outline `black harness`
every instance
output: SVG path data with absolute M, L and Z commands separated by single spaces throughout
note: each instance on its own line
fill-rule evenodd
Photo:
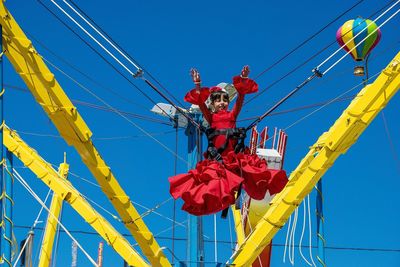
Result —
M 208 128 L 205 132 L 208 141 L 207 156 L 208 159 L 213 159 L 218 161 L 222 160 L 221 154 L 225 151 L 231 139 L 236 139 L 238 141 L 234 149 L 235 154 L 244 150 L 244 140 L 246 137 L 246 128 L 232 128 L 220 129 Z M 224 135 L 226 138 L 225 142 L 220 148 L 216 148 L 213 141 L 214 137 L 219 135 Z
M 208 141 L 207 156 L 208 159 L 216 160 L 222 163 L 222 158 L 221 154 L 225 151 L 231 139 L 236 139 L 238 141 L 234 149 L 235 154 L 243 151 L 245 146 L 244 144 L 244 140 L 246 137 L 246 128 L 232 128 L 220 129 L 208 128 L 205 132 Z M 220 148 L 216 148 L 213 141 L 214 137 L 219 135 L 224 135 L 226 138 L 225 142 Z M 241 193 L 241 189 L 242 185 L 240 184 L 238 191 L 236 200 L 235 205 L 236 209 L 240 209 L 240 199 L 239 197 Z M 222 211 L 221 216 L 222 218 L 226 218 L 228 213 L 229 208 L 227 208 Z

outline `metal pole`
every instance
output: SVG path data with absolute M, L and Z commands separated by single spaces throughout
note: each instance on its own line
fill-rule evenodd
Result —
M 5 160 L 6 164 L 6 172 L 4 172 L 5 192 L 3 201 L 4 217 L 4 230 L 3 234 L 4 238 L 3 249 L 4 247 L 3 254 L 3 259 L 6 264 L 11 267 L 12 265 L 12 253 L 13 239 L 12 235 L 13 231 L 13 184 L 13 177 L 12 173 L 13 165 L 13 154 L 7 150 L 6 152 L 6 156 Z
M 0 219 L 1 226 L 4 222 L 3 217 L 3 194 L 4 172 L 4 163 L 3 165 L 4 159 L 4 146 L 3 129 L 4 125 L 3 120 L 3 97 L 4 93 L 3 88 L 3 58 L 1 55 L 0 60 L 0 86 L 1 84 L 0 93 L 0 124 L 1 122 L 0 137 L 1 141 L 0 158 L 1 169 L 0 176 Z M 0 265 L 3 261 L 3 250 L 2 246 L 4 242 L 2 242 L 3 236 L 3 227 L 0 227 L 0 256 L 1 258 Z M 0 39 L 0 52 L 3 51 L 2 39 L 1 41 Z M 0 24 L 0 31 L 2 37 L 2 27 Z
M 326 267 L 325 258 L 325 244 L 324 229 L 324 225 L 323 204 L 323 197 L 322 184 L 322 180 L 319 180 L 317 184 L 316 212 L 317 218 L 317 237 L 318 253 L 317 258 L 318 262 L 317 265 L 322 267 Z
M 27 242 L 25 249 L 25 257 L 24 261 L 25 267 L 32 267 L 33 265 L 33 243 L 34 233 L 31 229 L 31 231 L 29 231 L 27 239 L 24 241 Z
M 202 218 L 199 216 L 188 215 L 188 237 L 187 256 L 188 262 L 187 266 L 192 267 L 200 267 L 204 266 L 204 246 L 202 230 Z M 186 129 L 186 134 L 188 137 L 188 170 L 195 168 L 196 165 L 200 158 L 202 148 L 201 139 L 201 133 L 195 125 L 188 121 L 188 125 Z M 191 114 L 196 122 L 201 125 L 202 118 L 201 114 Z

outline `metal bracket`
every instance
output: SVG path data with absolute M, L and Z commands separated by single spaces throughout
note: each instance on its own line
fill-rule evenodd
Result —
M 134 74 L 133 75 L 134 78 L 139 78 L 143 77 L 144 71 L 142 69 L 138 69 L 136 73 Z
M 318 68 L 314 68 L 312 71 L 315 75 L 316 77 L 321 78 L 323 75 Z

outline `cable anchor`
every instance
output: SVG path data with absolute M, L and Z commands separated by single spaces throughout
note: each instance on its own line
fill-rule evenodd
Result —
M 0 59 L 1 59 L 7 50 L 3 50 L 0 54 Z
M 139 78 L 143 77 L 144 71 L 143 70 L 139 68 L 135 74 L 133 74 L 131 75 L 135 78 Z
M 318 68 L 314 68 L 312 71 L 315 75 L 316 77 L 321 78 L 323 75 L 319 69 Z

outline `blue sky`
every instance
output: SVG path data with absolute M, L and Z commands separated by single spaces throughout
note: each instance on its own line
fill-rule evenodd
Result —
M 198 67 L 206 86 L 228 81 L 246 64 L 250 65 L 253 78 L 357 2 L 327 1 L 322 4 L 310 0 L 286 2 L 274 1 L 144 1 L 77 1 L 76 4 L 88 14 L 136 60 L 153 76 L 179 100 L 192 85 L 188 72 L 191 67 Z M 400 266 L 400 234 L 398 226 L 399 215 L 396 198 L 400 184 L 399 142 L 400 128 L 398 122 L 400 98 L 398 94 L 367 129 L 356 144 L 344 155 L 340 157 L 323 178 L 325 203 L 325 234 L 327 242 L 326 258 L 328 266 Z M 6 6 L 23 29 L 36 40 L 32 43 L 44 57 L 117 109 L 167 121 L 151 113 L 152 104 L 36 1 L 28 0 L 22 2 L 6 1 Z M 169 199 L 167 177 L 174 174 L 174 156 L 118 115 L 76 104 L 79 111 L 93 132 L 94 143 L 132 200 L 147 207 L 153 207 Z M 95 181 L 74 150 L 63 141 L 54 127 L 30 93 L 6 87 L 5 115 L 7 124 L 14 129 L 49 162 L 58 165 L 63 159 L 63 151 L 67 152 L 67 159 L 73 174 L 69 179 L 82 193 L 112 213 L 116 214 L 99 188 L 83 180 Z M 344 22 L 357 16 L 368 17 L 389 2 L 365 0 L 285 60 L 257 79 L 261 89 L 266 88 L 295 67 L 335 40 L 336 31 Z M 317 138 L 333 124 L 349 102 L 343 101 L 325 107 L 286 130 L 289 136 L 285 168 L 290 174 Z M 349 55 L 321 79 L 314 80 L 280 107 L 281 111 L 330 100 L 361 83 L 362 79 L 352 75 L 353 61 Z M 335 43 L 326 50 L 243 108 L 240 118 L 244 119 L 260 115 L 311 74 L 311 70 L 336 50 L 339 46 Z M 397 15 L 382 28 L 382 38 L 369 59 L 369 72 L 371 77 L 385 67 L 398 51 L 400 39 L 398 28 L 399 20 Z M 16 182 L 14 220 L 15 226 L 31 226 L 41 206 Z M 171 247 L 171 223 L 173 204 L 171 199 L 157 210 L 162 216 L 152 214 L 143 218 L 152 232 L 160 236 L 159 245 Z M 131 119 L 171 149 L 175 151 L 175 132 L 171 126 L 139 119 Z M 55 69 L 51 68 L 70 99 L 104 105 Z M 311 113 L 316 107 L 269 117 L 262 122 L 260 126 L 285 128 Z M 218 240 L 229 241 L 218 246 L 218 261 L 225 262 L 231 254 L 229 221 L 218 218 Z M 61 219 L 70 230 L 93 231 L 67 204 Z M 56 266 L 70 266 L 71 240 L 61 233 Z M 16 168 L 43 199 L 49 190 L 16 160 Z M 75 233 L 76 237 L 92 257 L 96 259 L 98 236 Z M 24 84 L 6 60 L 4 78 L 5 84 L 24 88 Z M 122 260 L 111 248 L 105 246 L 104 266 L 122 266 Z M 146 92 L 155 102 L 166 102 L 141 80 L 132 80 L 134 84 Z M 282 262 L 283 247 L 275 246 L 273 252 L 272 266 L 289 266 L 288 260 Z M 187 140 L 181 129 L 178 135 L 178 155 L 186 159 Z M 82 36 L 85 36 L 49 1 L 42 2 Z M 212 223 L 213 216 L 205 218 L 205 237 L 212 242 L 214 234 Z M 185 260 L 185 241 L 175 241 L 175 251 L 179 259 Z M 213 243 L 206 242 L 206 261 L 214 261 Z M 273 242 L 278 245 L 285 243 L 286 226 L 277 235 Z M 17 227 L 14 231 L 19 242 L 26 235 L 27 229 Z M 128 233 L 121 225 L 106 213 L 101 211 L 121 232 Z M 78 266 L 89 266 L 89 261 L 79 252 Z M 176 218 L 178 222 L 186 221 L 187 215 L 178 208 Z M 35 230 L 35 248 L 39 248 L 42 231 Z M 186 238 L 186 229 L 177 226 L 176 237 Z M 296 253 L 295 266 L 307 266 Z M 185 162 L 178 161 L 178 173 L 186 170 Z M 344 54 L 340 52 L 334 59 L 323 66 L 322 71 Z M 96 81 L 91 81 L 72 68 L 70 64 Z M 301 224 L 296 231 L 296 245 L 300 237 Z M 390 134 L 392 146 L 385 130 L 384 117 Z M 355 95 L 359 87 L 346 95 Z M 311 197 L 312 206 L 316 198 L 314 192 Z M 242 121 L 241 125 L 247 126 L 250 121 Z M 350 248 L 363 248 L 372 250 L 354 250 Z M 129 74 L 115 65 L 122 73 Z M 137 207 L 141 213 L 147 210 Z

